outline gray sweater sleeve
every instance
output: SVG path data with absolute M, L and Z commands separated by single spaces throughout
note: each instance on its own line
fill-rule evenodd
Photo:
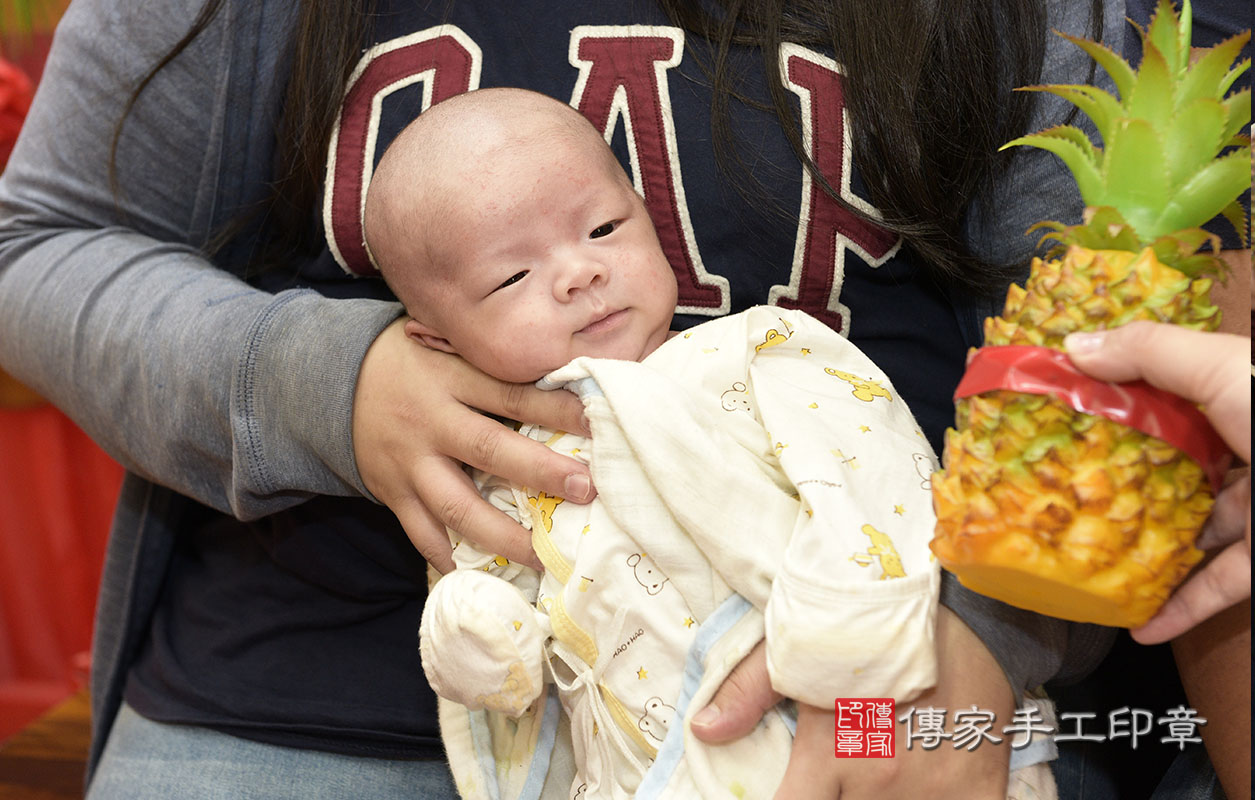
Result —
M 362 356 L 377 333 L 400 312 L 395 304 L 364 300 L 331 300 L 306 289 L 265 294 L 209 262 L 198 250 L 214 227 L 260 196 L 273 157 L 272 127 L 283 82 L 280 54 L 290 25 L 290 4 L 229 2 L 208 31 L 152 81 L 126 122 L 117 152 L 117 193 L 111 190 L 108 167 L 111 137 L 135 82 L 189 29 L 201 0 L 166 2 L 159 12 L 139 0 L 81 0 L 71 6 L 58 31 L 35 102 L 0 186 L 0 364 L 61 407 L 129 470 L 241 518 L 254 518 L 316 495 L 364 493 L 354 460 L 350 433 L 353 391 Z

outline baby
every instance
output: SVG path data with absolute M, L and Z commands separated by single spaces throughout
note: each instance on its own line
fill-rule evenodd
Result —
M 365 220 L 371 257 L 412 317 L 406 332 L 429 347 L 458 354 L 488 374 L 510 382 L 532 382 L 580 356 L 639 361 L 666 341 L 676 301 L 676 282 L 642 200 L 605 142 L 581 114 L 549 97 L 521 90 L 493 89 L 457 96 L 424 113 L 392 142 L 370 183 Z
M 583 507 L 477 472 L 472 475 L 488 500 L 530 528 L 543 575 L 454 539 L 456 570 L 433 585 L 419 632 L 424 669 L 441 700 L 442 733 L 460 792 L 477 797 L 771 796 L 787 764 L 792 720 L 778 709 L 740 742 L 708 747 L 691 735 L 684 721 L 703 707 L 731 668 L 765 636 L 773 687 L 792 698 L 826 708 L 838 697 L 911 698 L 935 682 L 934 624 L 939 575 L 926 547 L 934 525 L 927 482 L 936 457 L 886 377 L 852 344 L 804 313 L 761 306 L 670 335 L 677 286 L 642 199 L 599 133 L 578 112 L 555 100 L 523 90 L 487 89 L 453 97 L 426 111 L 391 143 L 373 176 L 363 214 L 369 252 L 409 314 L 406 333 L 425 346 L 456 354 L 498 379 L 572 390 L 583 399 L 593 439 L 524 424 L 519 431 L 574 457 L 589 460 L 600 497 Z

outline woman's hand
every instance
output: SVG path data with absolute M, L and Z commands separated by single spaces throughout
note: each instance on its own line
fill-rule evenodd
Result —
M 370 492 L 396 514 L 414 545 L 431 564 L 444 573 L 453 567 L 446 525 L 484 549 L 539 568 L 526 530 L 483 500 L 462 467 L 464 463 L 527 486 L 581 504 L 596 496 L 587 467 L 520 435 L 478 411 L 588 435 L 580 400 L 566 391 L 544 392 L 530 385 L 504 383 L 481 373 L 459 357 L 425 348 L 405 336 L 403 317 L 384 330 L 366 353 L 355 392 L 353 419 L 354 450 L 361 478 Z
M 1233 451 L 1249 465 L 1251 458 L 1251 400 L 1248 370 L 1251 339 L 1230 334 L 1198 332 L 1167 324 L 1136 322 L 1110 331 L 1088 334 L 1071 334 L 1065 341 L 1067 352 L 1078 368 L 1095 378 L 1119 382 L 1142 379 L 1155 386 L 1201 404 L 1212 425 Z M 1147 645 L 1169 640 L 1213 615 L 1251 595 L 1251 483 L 1249 470 L 1221 491 L 1197 545 L 1204 550 L 1228 545 L 1177 589 L 1165 605 L 1144 626 L 1130 631 L 1134 639 Z
M 950 719 L 956 710 L 969 710 L 972 706 L 996 713 L 993 734 L 1003 739 L 1001 746 L 983 742 L 975 749 L 955 748 L 947 741 L 934 750 L 924 750 L 918 742 L 908 750 L 905 724 L 896 724 L 895 758 L 874 759 L 836 759 L 834 709 L 799 705 L 798 724 L 791 755 L 777 798 L 832 798 L 882 800 L 889 797 L 961 797 L 976 800 L 1004 800 L 1006 792 L 1010 748 L 1000 729 L 1011 721 L 1014 708 L 1012 692 L 997 662 L 971 630 L 950 610 L 940 607 L 937 624 L 939 670 L 938 685 L 894 710 L 899 718 L 912 707 L 942 709 Z M 749 732 L 767 710 L 782 698 L 770 687 L 764 647 L 762 643 L 733 671 L 707 707 L 693 719 L 692 730 L 699 739 L 713 743 L 735 739 Z

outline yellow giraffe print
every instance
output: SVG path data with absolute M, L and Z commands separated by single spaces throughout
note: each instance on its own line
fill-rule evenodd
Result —
M 872 379 L 862 379 L 856 375 L 831 368 L 825 368 L 826 373 L 849 383 L 854 387 L 853 396 L 865 402 L 872 402 L 875 397 L 883 397 L 892 402 L 892 397 L 889 391 L 877 381 Z
M 850 559 L 862 566 L 870 565 L 870 560 L 866 561 L 859 556 L 872 556 L 878 560 L 882 569 L 881 580 L 907 577 L 900 556 L 888 535 L 869 524 L 864 524 L 861 529 L 862 533 L 870 538 L 871 546 L 864 552 L 858 552 Z

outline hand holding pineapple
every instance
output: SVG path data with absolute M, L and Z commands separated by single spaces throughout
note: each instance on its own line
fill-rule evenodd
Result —
M 1200 403 L 1219 434 L 1247 465 L 1251 459 L 1251 394 L 1246 372 L 1250 340 L 1239 336 L 1193 332 L 1172 326 L 1135 323 L 1104 334 L 1072 334 L 1065 342 L 1070 358 L 1081 370 L 1098 379 L 1118 381 L 1143 379 L 1155 386 Z M 1206 549 L 1228 545 L 1204 568 L 1185 582 L 1147 624 L 1130 632 L 1136 640 L 1148 645 L 1172 639 L 1215 613 L 1251 596 L 1251 482 L 1249 472 L 1219 494 L 1213 512 L 1197 544 Z
M 1058 361 L 1064 338 L 1075 332 L 1110 330 L 1136 320 L 1168 322 L 1196 330 L 1215 330 L 1220 315 L 1209 299 L 1212 275 L 1224 276 L 1223 262 L 1201 249 L 1216 238 L 1198 227 L 1221 213 L 1246 237 L 1246 216 L 1236 198 L 1250 187 L 1250 91 L 1229 92 L 1250 61 L 1231 66 L 1250 37 L 1249 30 L 1191 59 L 1189 0 L 1178 17 L 1169 0 L 1161 0 L 1153 22 L 1143 34 L 1143 63 L 1136 72 L 1113 52 L 1096 43 L 1068 36 L 1110 74 L 1120 98 L 1091 86 L 1029 87 L 1065 97 L 1091 118 L 1102 138 L 1101 147 L 1072 125 L 1056 127 L 1009 143 L 1043 148 L 1057 154 L 1072 172 L 1088 207 L 1084 224 L 1041 223 L 1059 244 L 1050 260 L 1035 259 L 1025 287 L 1011 286 L 1003 315 L 986 321 L 984 346 L 968 368 L 995 363 L 1013 347 L 1039 361 Z M 957 405 L 957 429 L 946 432 L 945 467 L 931 481 L 939 525 L 931 547 L 942 563 L 970 588 L 1018 606 L 1069 619 L 1129 627 L 1145 624 L 1203 555 L 1193 543 L 1215 499 L 1205 467 L 1173 445 L 1107 417 L 1084 413 L 1060 397 L 1088 388 L 1083 377 L 1061 386 L 1016 387 L 1009 368 L 1005 384 L 961 398 Z

